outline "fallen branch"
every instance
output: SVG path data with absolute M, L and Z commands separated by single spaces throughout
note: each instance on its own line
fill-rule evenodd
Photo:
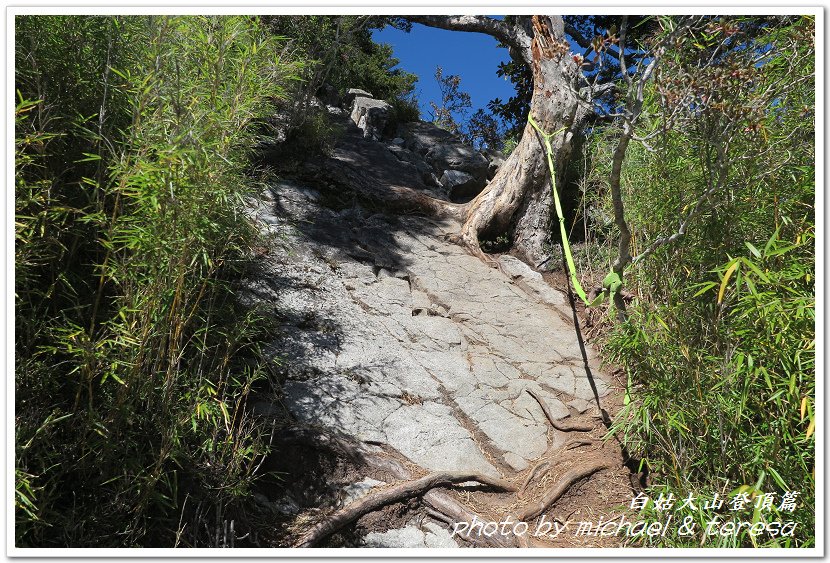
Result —
M 337 511 L 327 519 L 315 526 L 299 540 L 296 547 L 312 547 L 320 541 L 366 514 L 387 505 L 420 495 L 436 487 L 473 481 L 504 491 L 515 491 L 516 487 L 511 482 L 474 473 L 462 472 L 435 472 L 416 480 L 403 482 L 384 490 L 366 496 Z
M 550 424 L 557 430 L 565 432 L 580 431 L 585 432 L 593 430 L 594 425 L 587 423 L 574 421 L 569 424 L 564 424 L 559 422 L 553 417 L 547 404 L 539 395 L 530 388 L 524 389 L 538 402 Z
M 518 515 L 519 520 L 526 521 L 536 518 L 542 514 L 554 503 L 561 498 L 574 483 L 593 474 L 600 470 L 609 468 L 610 464 L 606 461 L 602 461 L 586 467 L 582 467 L 569 470 L 555 486 L 545 492 L 540 501 L 533 505 L 526 507 L 524 511 Z

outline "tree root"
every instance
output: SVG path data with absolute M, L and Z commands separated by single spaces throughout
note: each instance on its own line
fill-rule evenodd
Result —
M 452 529 L 455 523 L 467 522 L 468 523 L 479 522 L 488 529 L 496 527 L 488 520 L 472 512 L 443 491 L 432 490 L 424 495 L 424 502 L 433 510 L 429 510 L 442 516 L 439 520 L 449 524 Z M 473 533 L 471 526 L 458 531 L 454 536 L 462 538 L 477 547 L 495 547 L 508 548 L 523 547 L 522 537 L 514 535 L 511 529 L 506 529 L 504 534 L 494 534 L 490 535 Z
M 475 481 L 502 491 L 516 491 L 516 486 L 507 481 L 474 473 L 464 472 L 435 472 L 416 480 L 401 483 L 377 493 L 371 494 L 341 509 L 322 522 L 316 525 L 297 542 L 296 547 L 312 547 L 320 541 L 366 514 L 389 504 L 423 494 L 431 489 L 440 486 Z
M 525 491 L 531 482 L 538 474 L 544 470 L 549 470 L 551 466 L 550 461 L 544 460 L 536 464 L 530 471 L 520 487 L 517 493 L 517 498 L 522 499 Z
M 557 430 L 565 432 L 570 432 L 574 431 L 587 432 L 594 429 L 594 425 L 584 422 L 574 421 L 568 424 L 561 423 L 554 418 L 546 402 L 535 392 L 529 388 L 524 389 L 538 402 L 550 424 Z
M 592 443 L 592 440 L 581 439 L 577 439 L 575 438 L 568 441 L 562 446 L 561 450 L 570 450 L 584 445 L 588 445 Z
M 485 525 L 489 523 L 487 519 L 469 510 L 464 506 L 445 492 L 433 489 L 423 495 L 423 500 L 427 508 L 426 512 L 435 519 L 446 524 L 452 529 L 455 523 L 464 522 L 481 522 Z M 498 547 L 505 548 L 526 547 L 522 537 L 511 534 L 501 534 L 490 536 L 473 534 L 470 530 L 464 530 L 455 535 L 467 541 L 472 545 L 478 547 Z M 408 480 L 412 478 L 412 473 L 396 460 L 372 455 L 366 458 L 372 466 L 390 473 L 398 480 Z
M 601 470 L 611 468 L 610 464 L 606 461 L 598 462 L 586 467 L 572 469 L 565 473 L 558 483 L 546 491 L 539 502 L 533 505 L 526 507 L 522 513 L 518 515 L 519 520 L 526 521 L 536 518 L 546 511 L 549 507 L 565 494 L 569 488 L 573 486 L 576 482 L 593 474 Z

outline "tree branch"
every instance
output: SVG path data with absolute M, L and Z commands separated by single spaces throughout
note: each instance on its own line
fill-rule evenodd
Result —
M 594 48 L 591 42 L 586 38 L 572 25 L 565 22 L 565 31 L 578 45 L 587 50 L 583 54 L 583 58 L 587 56 Z M 617 49 L 609 45 L 604 50 L 614 59 L 619 59 L 621 54 Z M 645 57 L 647 53 L 636 53 L 629 53 L 628 56 L 636 61 Z
M 475 32 L 486 34 L 495 38 L 519 54 L 527 64 L 531 64 L 530 50 L 531 38 L 520 26 L 515 26 L 486 16 L 464 15 L 455 16 L 433 15 L 410 15 L 401 17 L 409 21 L 422 24 L 431 27 L 456 31 Z
M 645 250 L 634 257 L 630 261 L 632 265 L 636 264 L 643 259 L 650 255 L 660 247 L 673 242 L 684 236 L 692 219 L 694 219 L 703 209 L 704 203 L 721 187 L 721 183 L 719 182 L 713 185 L 703 193 L 686 216 L 681 222 L 676 232 L 670 235 L 663 236 L 656 239 Z
M 586 38 L 572 25 L 565 21 L 564 25 L 564 29 L 567 34 L 581 47 L 587 49 L 592 48 L 591 42 Z

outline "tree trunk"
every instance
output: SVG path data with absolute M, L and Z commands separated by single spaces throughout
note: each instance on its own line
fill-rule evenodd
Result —
M 509 47 L 511 56 L 529 65 L 533 71 L 534 85 L 530 110 L 532 116 L 545 132 L 550 133 L 567 128 L 551 140 L 558 186 L 563 186 L 564 173 L 573 145 L 573 138 L 583 125 L 591 110 L 587 104 L 580 103 L 577 93 L 579 69 L 569 53 L 569 47 L 564 34 L 564 24 L 561 16 L 535 16 L 510 24 L 482 16 L 409 16 L 412 21 L 441 28 L 490 34 Z M 552 199 L 544 142 L 528 123 L 519 144 L 481 194 L 470 202 L 460 238 L 473 252 L 479 252 L 480 240 L 506 234 L 511 238 L 514 250 L 529 263 L 538 264 L 548 257 L 547 245 L 550 235 Z

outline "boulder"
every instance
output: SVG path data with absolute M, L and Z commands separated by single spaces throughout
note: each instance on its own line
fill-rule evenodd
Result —
M 398 136 L 404 140 L 404 147 L 418 154 L 423 155 L 436 145 L 440 143 L 450 142 L 456 140 L 454 136 L 448 131 L 427 122 L 419 121 L 400 125 L 398 132 Z
M 347 92 L 343 98 L 343 102 L 346 106 L 351 105 L 354 100 L 359 97 L 374 98 L 372 94 L 364 90 L 355 88 L 350 88 Z
M 418 154 L 394 144 L 390 144 L 386 146 L 391 153 L 400 161 L 409 163 L 415 166 L 425 183 L 429 183 L 430 177 L 434 177 L 433 168 L 422 158 Z
M 387 124 L 392 111 L 391 105 L 384 101 L 365 97 L 356 97 L 354 100 L 351 113 L 351 119 L 363 132 L 363 137 L 368 139 L 379 140 Z
M 480 192 L 487 183 L 482 180 L 477 178 L 465 172 L 456 170 L 445 170 L 441 178 L 440 183 L 447 191 L 452 201 L 464 200 L 472 198 Z
M 433 146 L 426 154 L 424 159 L 437 170 L 453 170 L 465 172 L 480 180 L 486 180 L 488 169 L 490 164 L 483 155 L 469 146 L 459 143 L 444 143 Z

